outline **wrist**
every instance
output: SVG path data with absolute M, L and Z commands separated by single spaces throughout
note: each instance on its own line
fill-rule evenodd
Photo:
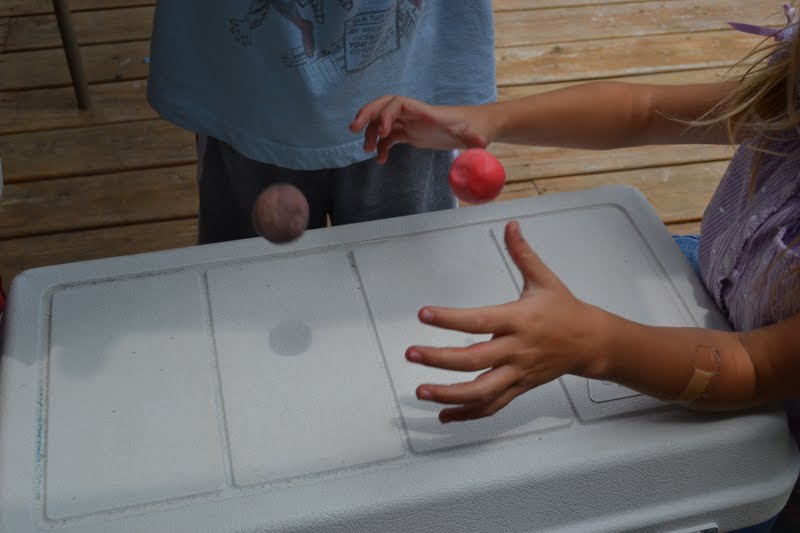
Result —
M 496 103 L 487 104 L 479 107 L 480 111 L 483 116 L 482 122 L 485 126 L 484 134 L 489 144 L 493 142 L 502 142 L 511 119 L 512 114 L 509 109 L 509 103 L 505 102 L 494 102 Z
M 600 308 L 581 301 L 585 318 L 578 322 L 586 329 L 579 335 L 580 343 L 577 349 L 578 359 L 577 366 L 574 374 L 593 379 L 606 379 L 610 377 L 612 365 L 614 332 L 618 327 L 616 317 Z

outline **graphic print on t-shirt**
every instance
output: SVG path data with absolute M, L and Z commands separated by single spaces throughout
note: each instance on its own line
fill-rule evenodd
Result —
M 315 35 L 316 25 L 326 25 L 326 0 L 252 0 L 248 10 L 241 18 L 232 18 L 228 20 L 229 30 L 236 42 L 246 47 L 252 45 L 252 33 L 261 27 L 268 15 L 274 12 L 298 31 L 302 45 L 288 51 L 282 62 L 287 66 L 300 69 L 302 75 L 310 80 L 323 79 L 331 80 L 362 69 L 383 57 L 401 48 L 403 44 L 415 31 L 417 20 L 421 12 L 423 0 L 397 0 L 384 9 L 359 12 L 353 12 L 353 0 L 337 0 L 334 9 L 342 9 L 349 15 L 337 37 L 325 46 L 320 46 Z

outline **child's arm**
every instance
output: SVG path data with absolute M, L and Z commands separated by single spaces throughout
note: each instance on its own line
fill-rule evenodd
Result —
M 670 400 L 685 400 L 700 409 L 729 410 L 800 397 L 800 314 L 770 326 L 746 332 L 735 333 L 696 328 L 651 327 L 624 320 L 614 315 L 607 314 L 606 337 L 598 358 L 606 363 L 605 378 L 630 386 L 648 394 Z M 697 386 L 694 391 L 686 391 L 693 377 Z M 707 383 L 703 373 L 708 373 Z M 688 396 L 681 399 L 684 391 Z
M 386 160 L 390 146 L 397 142 L 409 143 L 419 147 L 440 149 L 485 146 L 494 141 L 523 144 L 594 149 L 606 149 L 649 144 L 692 143 L 728 143 L 727 134 L 722 126 L 710 128 L 689 128 L 685 122 L 700 118 L 722 100 L 734 86 L 733 82 L 675 86 L 642 85 L 614 82 L 600 82 L 580 85 L 510 101 L 477 106 L 432 106 L 410 98 L 385 96 L 364 106 L 350 125 L 352 132 L 365 129 L 365 151 L 377 150 L 380 161 Z
M 709 111 L 725 97 L 734 86 L 730 83 L 664 86 L 654 85 L 642 85 L 614 82 L 598 82 L 531 96 L 504 104 L 500 103 L 489 105 L 487 111 L 495 117 L 496 141 L 512 143 L 594 149 L 607 149 L 654 144 L 697 143 L 727 143 L 728 139 L 724 129 L 690 128 L 685 122 L 696 120 Z
M 466 347 L 440 348 L 411 346 L 405 356 L 412 362 L 458 371 L 484 371 L 474 381 L 450 385 L 421 384 L 416 391 L 419 398 L 458 406 L 446 409 L 439 415 L 442 421 L 467 420 L 491 415 L 522 393 L 566 374 L 614 381 L 655 397 L 684 403 L 700 409 L 737 409 L 776 400 L 800 397 L 800 315 L 771 326 L 740 334 L 707 329 L 652 327 L 632 322 L 576 299 L 557 277 L 546 267 L 523 239 L 516 222 L 506 227 L 506 243 L 511 256 L 523 275 L 524 289 L 519 300 L 501 305 L 475 309 L 422 308 L 419 315 L 425 324 L 477 334 L 492 334 L 491 340 Z

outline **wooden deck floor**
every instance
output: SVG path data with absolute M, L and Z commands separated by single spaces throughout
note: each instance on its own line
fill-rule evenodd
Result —
M 186 246 L 194 243 L 196 222 L 195 152 L 192 135 L 158 119 L 145 99 L 149 40 L 154 0 L 71 0 L 74 21 L 91 87 L 94 109 L 83 112 L 77 110 L 50 0 L 0 0 L 0 151 L 6 184 L 0 204 L 0 272 L 6 284 L 20 271 L 37 266 Z M 726 20 L 780 24 L 782 16 L 769 4 L 747 0 L 495 0 L 499 94 L 505 98 L 534 93 L 576 82 L 610 78 L 671 83 L 700 81 L 721 77 L 757 40 L 726 28 Z M 705 146 L 653 147 L 601 152 L 495 145 L 491 148 L 505 163 L 510 178 L 502 199 L 622 183 L 641 188 L 667 224 L 679 231 L 695 229 L 730 155 L 730 148 Z

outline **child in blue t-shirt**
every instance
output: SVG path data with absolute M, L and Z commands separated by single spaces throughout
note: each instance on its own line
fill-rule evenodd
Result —
M 465 2 L 436 2 L 421 0 L 241 0 L 222 2 L 209 0 L 170 0 L 157 3 L 152 41 L 149 101 L 162 117 L 199 134 L 199 243 L 207 243 L 255 236 L 251 221 L 252 204 L 261 190 L 277 182 L 289 182 L 302 190 L 310 205 L 309 228 L 348 223 L 455 207 L 446 177 L 453 158 L 452 151 L 399 147 L 389 165 L 380 165 L 362 149 L 363 141 L 345 126 L 363 101 L 387 93 L 403 93 L 434 102 L 485 103 L 495 99 L 494 52 L 492 2 L 488 0 Z M 467 86 L 453 80 L 473 79 Z

